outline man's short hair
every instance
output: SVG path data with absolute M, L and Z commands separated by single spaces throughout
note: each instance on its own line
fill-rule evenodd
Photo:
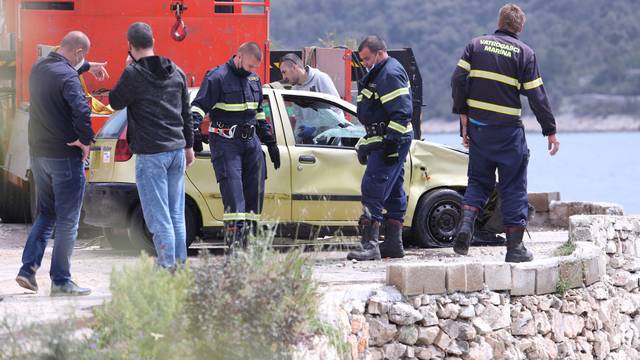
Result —
M 153 47 L 153 33 L 151 27 L 147 24 L 143 22 L 136 22 L 129 26 L 127 34 L 127 38 L 132 47 L 138 49 L 149 49 Z
M 80 48 L 84 50 L 88 50 L 90 45 L 90 41 L 86 34 L 80 31 L 71 31 L 65 35 L 61 42 L 60 47 L 65 49 L 72 50 L 72 51 Z
M 281 67 L 286 64 L 290 65 L 294 64 L 300 66 L 298 67 L 304 68 L 304 64 L 300 57 L 294 53 L 288 53 L 282 57 L 280 61 L 281 65 L 280 64 Z
M 379 51 L 386 51 L 387 49 L 385 41 L 380 37 L 376 35 L 369 35 L 361 42 L 358 48 L 358 52 L 361 52 L 364 48 L 368 48 L 372 53 L 376 53 Z
M 239 48 L 238 52 L 244 54 L 248 54 L 253 56 L 259 61 L 263 60 L 262 59 L 262 51 L 259 45 L 255 42 L 244 42 Z
M 499 11 L 498 23 L 498 27 L 503 30 L 506 30 L 514 33 L 518 33 L 522 31 L 526 18 L 525 14 L 521 8 L 517 5 L 512 3 L 508 3 L 501 7 Z

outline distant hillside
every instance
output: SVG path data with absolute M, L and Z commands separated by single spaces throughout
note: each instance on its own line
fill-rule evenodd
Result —
M 299 48 L 303 46 L 320 45 L 322 40 L 332 36 L 340 43 L 348 43 L 372 32 L 384 36 L 391 48 L 412 47 L 420 65 L 424 83 L 426 110 L 425 118 L 453 118 L 450 114 L 451 103 L 449 81 L 451 73 L 466 43 L 473 37 L 495 31 L 497 11 L 506 1 L 482 0 L 409 0 L 393 1 L 371 0 L 272 0 L 271 35 L 275 46 L 281 48 Z M 640 94 L 640 4 L 635 0 L 557 0 L 523 0 L 518 3 L 527 14 L 527 22 L 521 38 L 536 50 L 546 88 L 551 97 L 552 105 L 556 111 L 576 111 L 582 115 L 600 116 L 602 111 L 601 103 L 588 102 L 577 110 L 573 99 L 582 94 L 593 94 L 630 96 L 634 99 Z M 607 113 L 640 114 L 640 105 L 636 100 L 619 105 L 606 103 Z

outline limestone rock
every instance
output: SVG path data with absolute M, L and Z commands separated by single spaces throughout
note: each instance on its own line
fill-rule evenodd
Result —
M 550 309 L 549 314 L 551 322 L 551 328 L 553 339 L 557 343 L 565 341 L 565 331 L 564 327 L 563 316 L 558 310 L 554 309 Z
M 575 359 L 576 357 L 574 350 L 568 342 L 562 342 L 558 344 L 558 358 L 561 359 Z
M 613 284 L 616 286 L 620 287 L 624 287 L 628 283 L 631 276 L 631 275 L 628 271 L 622 270 L 617 270 L 614 274 L 612 278 Z
M 465 341 L 462 341 L 458 340 L 456 341 L 452 341 L 447 348 L 446 351 L 447 354 L 458 356 L 458 357 L 469 352 L 469 343 Z
M 370 318 L 369 323 L 370 341 L 372 345 L 381 346 L 393 340 L 397 333 L 397 329 L 396 325 L 388 323 L 376 318 Z
M 596 283 L 590 289 L 591 293 L 595 299 L 600 300 L 605 300 L 609 299 L 609 292 L 605 284 L 603 283 Z
M 435 345 L 442 350 L 446 350 L 451 342 L 451 339 L 444 331 L 440 331 L 434 342 Z
M 440 331 L 439 327 L 435 326 L 429 327 L 418 327 L 418 337 L 416 343 L 419 345 L 432 345 L 435 341 Z
M 422 321 L 422 325 L 427 326 L 431 326 L 438 325 L 438 317 L 436 314 L 436 307 L 432 305 L 428 305 L 430 306 L 423 306 L 419 308 L 419 311 L 423 317 Z
M 418 338 L 418 329 L 417 327 L 413 325 L 408 325 L 410 326 L 403 326 L 399 329 L 398 340 L 400 342 L 407 345 L 413 345 L 417 342 Z
M 478 334 L 483 335 L 490 333 L 492 330 L 491 326 L 483 319 L 479 317 L 477 317 L 472 320 L 472 323 L 476 330 Z
M 534 321 L 536 329 L 539 334 L 544 335 L 548 334 L 551 330 L 551 325 L 545 312 L 540 312 L 534 314 Z
M 437 316 L 442 319 L 455 319 L 458 317 L 460 310 L 460 306 L 456 304 L 452 303 L 450 303 L 443 306 L 439 306 L 437 312 Z
M 536 325 L 530 310 L 526 309 L 525 310 L 518 312 L 512 317 L 511 330 L 513 335 L 522 336 L 534 336 L 536 333 Z
M 503 306 L 499 307 L 492 305 L 488 305 L 482 315 L 481 318 L 491 325 L 492 330 L 497 330 L 509 327 L 511 325 L 510 310 L 510 304 L 506 304 Z
M 364 324 L 366 321 L 365 317 L 362 315 L 354 315 L 351 320 L 351 333 L 356 334 L 363 329 Z
M 457 338 L 460 340 L 464 340 L 469 341 L 474 340 L 477 334 L 477 333 L 473 325 L 472 325 L 468 323 L 461 323 L 459 327 L 459 333 Z
M 387 344 L 383 346 L 383 351 L 385 359 L 394 360 L 400 360 L 405 354 L 407 350 L 407 346 L 402 344 L 397 343 L 393 343 L 391 344 Z
M 584 319 L 579 316 L 571 314 L 566 314 L 563 316 L 564 328 L 564 332 L 565 336 L 571 339 L 575 338 L 579 334 L 584 330 L 585 323 Z
M 410 325 L 423 319 L 423 317 L 421 313 L 413 308 L 411 305 L 404 303 L 395 303 L 391 308 L 389 312 L 389 317 L 390 321 L 399 325 Z
M 450 338 L 454 339 L 458 338 L 460 330 L 460 327 L 461 323 L 454 320 L 449 319 L 444 321 L 441 326 L 442 330 L 445 331 Z
M 473 318 L 476 315 L 474 307 L 471 305 L 466 306 L 462 307 L 458 316 L 461 319 L 465 319 L 465 320 Z
M 494 357 L 493 351 L 490 345 L 486 342 L 481 340 L 479 343 L 471 343 L 470 348 L 468 354 L 463 357 L 464 360 L 492 360 Z

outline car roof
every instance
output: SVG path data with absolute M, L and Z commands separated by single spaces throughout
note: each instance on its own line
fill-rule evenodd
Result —
M 294 96 L 300 96 L 313 97 L 328 100 L 335 102 L 349 110 L 355 113 L 356 111 L 356 106 L 353 104 L 333 95 L 318 92 L 314 92 L 301 90 L 292 90 L 284 88 L 275 88 L 270 84 L 265 84 L 263 87 L 265 93 L 269 92 L 273 92 L 274 94 L 278 94 Z M 193 101 L 199 89 L 198 87 L 190 87 L 189 90 L 190 96 L 190 100 Z

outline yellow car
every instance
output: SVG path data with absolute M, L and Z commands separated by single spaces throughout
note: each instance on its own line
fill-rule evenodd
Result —
M 263 107 L 268 120 L 272 125 L 277 139 L 282 165 L 277 171 L 268 160 L 264 207 L 262 219 L 266 223 L 277 223 L 278 237 L 308 242 L 321 236 L 335 234 L 355 234 L 358 219 L 362 211 L 360 185 L 365 166 L 359 165 L 354 147 L 357 141 L 365 132 L 357 118 L 355 105 L 326 94 L 272 88 L 265 85 Z M 152 236 L 146 228 L 135 184 L 135 157 L 129 150 L 126 138 L 126 110 L 112 115 L 99 133 L 91 149 L 89 174 L 84 204 L 85 223 L 103 228 L 105 235 L 115 248 L 133 245 L 153 251 Z M 421 247 L 450 246 L 461 217 L 461 200 L 466 186 L 468 155 L 464 152 L 431 142 L 414 140 L 405 167 L 405 187 L 408 197 L 408 208 L 404 224 L 406 237 Z M 198 237 L 216 243 L 221 242 L 220 231 L 223 225 L 223 207 L 219 188 L 212 167 L 207 144 L 186 173 L 186 221 L 188 246 Z M 193 97 L 197 89 L 191 89 Z

